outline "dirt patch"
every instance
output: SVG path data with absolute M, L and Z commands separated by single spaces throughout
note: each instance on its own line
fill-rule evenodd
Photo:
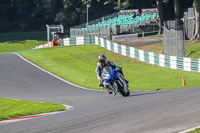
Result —
M 152 38 L 147 38 L 131 39 L 127 39 L 115 41 L 114 42 L 124 45 L 131 46 L 142 50 L 156 53 L 161 54 L 162 54 L 162 41 L 163 37 L 150 37 Z
M 127 39 L 116 41 L 115 42 L 123 45 L 134 46 L 132 47 L 139 46 L 143 46 L 157 43 L 161 43 L 163 38 L 164 37 L 153 37 L 151 38 L 147 38 L 133 39 Z

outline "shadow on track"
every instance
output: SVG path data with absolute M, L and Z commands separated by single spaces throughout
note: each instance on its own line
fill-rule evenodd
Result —
M 147 93 L 137 94 L 129 94 L 131 95 L 127 97 L 130 97 L 137 96 L 150 95 L 160 93 L 158 92 L 151 92 Z

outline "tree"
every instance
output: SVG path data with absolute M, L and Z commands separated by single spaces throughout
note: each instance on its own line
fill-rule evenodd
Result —
M 200 36 L 200 15 L 199 17 L 200 13 L 200 0 L 194 0 L 193 4 L 194 12 L 194 20 L 195 22 L 193 30 L 194 30 L 194 35 L 192 39 L 190 40 L 194 40 L 199 38 Z
M 162 34 L 163 30 L 162 26 L 163 27 L 164 26 L 164 22 L 163 15 L 164 17 L 163 8 L 163 0 L 156 0 L 158 13 L 159 15 L 159 24 L 158 22 L 159 28 L 159 32 L 158 33 L 159 35 Z
M 183 30 L 183 22 L 182 18 L 183 20 L 184 10 L 184 2 L 181 0 L 156 0 L 157 4 L 157 6 L 159 17 L 159 33 L 157 34 L 161 34 L 163 31 L 162 26 L 165 26 L 165 21 L 170 18 L 175 18 L 175 26 L 176 30 Z M 166 9 L 164 10 L 163 8 L 164 6 L 169 8 L 170 7 L 169 4 L 171 5 L 172 3 L 173 1 L 174 7 L 173 6 L 174 10 L 175 11 L 170 11 Z
M 181 0 L 174 0 L 174 4 L 175 18 L 175 29 L 178 30 L 183 30 L 183 21 L 182 18 L 183 20 L 184 10 L 183 12 L 184 8 L 183 1 Z
M 128 8 L 129 4 L 129 0 L 126 0 L 122 2 L 123 1 L 119 0 L 115 3 L 116 5 L 117 6 L 113 9 L 119 10 L 123 10 Z
M 114 4 L 114 9 L 117 10 L 123 10 L 128 8 L 129 6 L 129 0 L 106 0 L 105 2 L 104 0 L 104 5 L 113 4 Z M 101 0 L 99 0 L 99 1 L 100 1 Z
M 152 8 L 156 7 L 156 0 L 0 0 L 0 9 L 1 9 L 0 13 L 1 17 L 0 22 L 1 23 L 0 28 L 0 32 L 17 31 L 38 30 L 45 29 L 45 24 L 63 24 L 66 29 L 72 26 L 78 25 L 86 22 L 86 5 L 89 4 L 91 5 L 89 9 L 89 21 L 115 12 L 119 10 L 130 9 L 137 9 Z
M 74 0 L 62 0 L 61 2 L 63 6 L 56 10 L 60 11 L 56 14 L 55 21 L 59 23 L 64 25 L 66 28 L 70 28 L 68 27 L 83 23 L 83 20 L 81 20 L 86 18 L 81 15 L 85 14 L 84 10 L 85 12 L 86 7 L 82 2 L 82 1 L 78 0 L 80 1 Z M 61 0 L 57 0 L 59 1 Z
M 25 0 L 17 0 L 16 3 L 17 11 L 17 15 L 18 21 L 20 24 L 20 28 L 23 28 L 21 29 L 26 30 L 30 28 L 29 21 L 30 23 L 31 14 L 33 11 L 33 0 L 27 0 L 29 1 Z

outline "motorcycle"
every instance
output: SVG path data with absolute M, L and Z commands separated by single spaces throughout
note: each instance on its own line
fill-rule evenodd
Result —
M 119 93 L 123 96 L 125 97 L 130 95 L 130 91 L 128 90 L 128 86 L 125 79 L 123 75 L 118 72 L 114 69 L 113 68 L 112 66 L 105 66 L 102 71 L 102 75 L 104 83 L 104 86 L 108 89 L 112 91 L 112 92 L 116 94 Z

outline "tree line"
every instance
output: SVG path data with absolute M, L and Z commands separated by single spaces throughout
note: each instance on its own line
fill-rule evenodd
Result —
M 184 13 L 185 5 L 186 1 L 178 0 L 173 0 L 173 8 L 174 13 L 170 15 L 174 15 L 175 23 L 175 29 L 178 30 L 183 30 L 184 26 L 183 27 L 184 23 L 185 20 L 183 19 L 184 15 Z M 194 34 L 193 38 L 190 40 L 198 39 L 200 36 L 200 15 L 199 17 L 200 9 L 200 0 L 192 0 L 194 1 L 187 1 L 187 5 L 188 4 L 191 2 L 194 10 L 194 15 L 193 20 L 194 22 L 193 27 L 193 31 L 192 31 Z M 164 10 L 164 2 L 167 2 L 164 0 L 156 0 L 157 4 L 157 7 L 159 15 L 159 34 L 161 34 L 163 29 L 162 26 L 167 27 L 165 26 L 167 18 L 166 15 L 166 10 Z
M 155 8 L 159 6 L 161 7 L 163 13 L 162 20 L 170 20 L 175 19 L 175 14 L 174 5 L 176 0 L 0 0 L 0 13 L 1 17 L 0 22 L 0 32 L 24 31 L 42 30 L 46 30 L 46 24 L 60 24 L 64 25 L 65 29 L 68 29 L 73 26 L 87 22 L 86 21 L 86 15 L 87 7 L 88 3 L 90 5 L 88 15 L 89 13 L 89 20 L 105 16 L 105 15 L 110 14 L 116 12 L 120 10 L 129 9 L 138 9 L 151 8 Z M 179 0 L 183 9 L 193 6 L 193 1 L 200 1 L 198 0 L 183 0 L 185 1 Z M 163 23 L 160 24 L 163 25 Z

